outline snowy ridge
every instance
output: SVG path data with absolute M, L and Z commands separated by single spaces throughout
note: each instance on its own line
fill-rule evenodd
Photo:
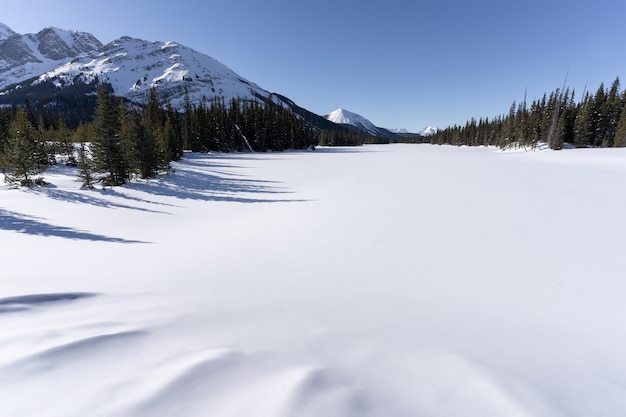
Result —
M 418 135 L 426 137 L 431 136 L 437 133 L 438 129 L 434 127 L 430 126 L 428 126 L 423 129 L 418 131 L 417 134 Z M 412 133 L 408 131 L 409 130 L 403 128 L 399 129 L 395 129 L 391 128 L 393 129 L 387 129 L 390 131 L 397 134 L 402 135 L 415 135 L 415 133 Z
M 137 102 L 144 102 L 151 87 L 157 87 L 161 95 L 167 97 L 174 106 L 182 106 L 186 90 L 191 101 L 196 102 L 202 98 L 223 97 L 227 102 L 232 98 L 239 98 L 251 100 L 267 97 L 270 93 L 253 83 L 244 79 L 216 60 L 185 46 L 172 42 L 147 41 L 129 37 L 123 37 L 104 46 L 97 55 L 83 56 L 39 76 L 35 83 L 52 81 L 60 87 L 70 85 L 78 80 L 88 83 L 97 80 L 111 84 L 115 94 Z
M 14 35 L 15 33 L 11 28 L 4 24 L 0 22 L 0 42 L 1 42 Z
M 104 45 L 90 34 L 51 27 L 43 30 L 36 34 L 18 35 L 4 24 L 0 28 L 0 95 L 9 94 L 17 88 L 25 88 L 48 82 L 61 89 L 79 82 L 90 84 L 94 82 L 110 84 L 117 95 L 139 103 L 145 102 L 150 88 L 156 87 L 162 97 L 166 97 L 175 107 L 182 107 L 186 91 L 192 103 L 198 103 L 204 98 L 210 100 L 215 97 L 223 98 L 227 102 L 234 97 L 246 100 L 265 100 L 271 93 L 240 76 L 226 66 L 209 56 L 174 42 L 149 41 L 128 37 L 122 37 Z
M 373 135 L 376 135 L 379 129 L 370 121 L 362 116 L 344 109 L 339 108 L 324 117 L 335 123 L 340 124 L 346 124 L 358 127 L 364 130 Z
M 425 136 L 431 136 L 437 133 L 438 131 L 438 129 L 434 127 L 430 126 L 428 126 L 419 132 L 420 135 Z
M 42 30 L 36 34 L 18 35 L 5 25 L 1 25 L 0 30 L 0 90 L 10 85 L 16 84 L 35 77 L 77 57 L 96 51 L 102 47 L 102 43 L 89 33 L 65 30 L 50 27 Z
M 387 137 L 396 135 L 393 132 L 376 126 L 370 121 L 364 117 L 360 115 L 341 108 L 340 108 L 324 116 L 328 120 L 335 123 L 353 126 L 367 134 L 375 136 L 382 136 Z

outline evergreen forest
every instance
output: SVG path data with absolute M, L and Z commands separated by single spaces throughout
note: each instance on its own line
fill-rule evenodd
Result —
M 529 106 L 525 99 L 520 103 L 513 102 L 508 113 L 491 119 L 487 118 L 472 119 L 463 126 L 455 125 L 439 131 L 431 138 L 430 143 L 473 146 L 497 146 L 501 148 L 518 147 L 535 147 L 540 143 L 547 143 L 551 149 L 559 150 L 567 146 L 580 148 L 589 147 L 626 147 L 626 93 L 620 90 L 620 81 L 617 77 L 609 89 L 602 83 L 594 94 L 585 90 L 580 101 L 576 101 L 575 92 L 567 88 L 559 89 L 534 101 Z
M 222 98 L 191 105 L 187 99 L 182 112 L 167 104 L 163 105 L 158 100 L 156 90 L 152 89 L 145 105 L 138 106 L 111 95 L 106 86 L 98 88 L 96 105 L 92 120 L 72 126 L 65 121 L 73 116 L 60 114 L 54 121 L 44 112 L 38 112 L 27 102 L 22 106 L 0 107 L 0 167 L 8 183 L 26 186 L 43 183 L 42 174 L 49 165 L 57 162 L 57 156 L 62 154 L 64 163 L 78 166 L 83 187 L 92 189 L 96 181 L 113 186 L 123 184 L 135 177 L 150 178 L 169 170 L 169 162 L 182 159 L 184 149 L 194 152 L 260 152 L 312 148 L 320 142 L 320 132 L 302 117 L 290 110 L 274 103 L 271 96 L 263 103 L 232 99 L 227 105 Z

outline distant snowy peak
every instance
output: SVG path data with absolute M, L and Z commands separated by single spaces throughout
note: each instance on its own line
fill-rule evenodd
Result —
M 399 135 L 406 136 L 418 135 L 426 137 L 431 136 L 437 133 L 438 129 L 434 127 L 429 126 L 425 128 L 414 133 L 410 132 L 406 129 L 402 128 L 403 129 L 387 129 L 390 131 Z
M 385 129 L 375 126 L 371 121 L 360 115 L 340 108 L 324 116 L 329 121 L 339 124 L 350 125 L 358 128 L 365 133 L 374 136 L 383 136 L 387 137 L 391 136 L 395 136 L 395 134 Z
M 16 34 L 11 28 L 4 24 L 0 22 L 0 42 L 2 42 L 12 36 Z
M 420 135 L 425 136 L 431 136 L 435 135 L 438 131 L 438 129 L 434 127 L 430 126 L 428 126 L 419 132 Z
M 366 126 L 374 128 L 375 127 L 372 122 L 362 116 L 340 108 L 332 112 L 325 116 L 329 120 L 335 123 L 342 124 L 347 124 L 355 126 Z

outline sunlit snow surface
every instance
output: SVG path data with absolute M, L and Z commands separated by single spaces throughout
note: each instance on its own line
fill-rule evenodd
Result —
M 173 166 L 177 172 L 154 181 L 105 190 L 81 191 L 68 169 L 56 166 L 45 175 L 51 186 L 31 190 L 0 188 L 0 413 L 3 417 L 310 416 L 477 416 L 626 416 L 626 149 L 507 152 L 484 148 L 458 148 L 423 145 L 391 145 L 288 153 L 191 155 Z

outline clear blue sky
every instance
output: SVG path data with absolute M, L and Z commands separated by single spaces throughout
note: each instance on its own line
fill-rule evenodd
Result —
M 529 101 L 561 86 L 569 69 L 568 85 L 581 94 L 585 84 L 594 92 L 602 82 L 609 84 L 618 76 L 626 83 L 626 2 L 622 0 L 529 0 L 523 1 L 491 0 L 459 1 L 441 0 L 425 1 L 391 0 L 372 2 L 349 0 L 320 0 L 309 2 L 286 0 L 156 1 L 115 0 L 92 2 L 65 0 L 23 0 L 2 5 L 0 20 L 19 33 L 32 33 L 49 26 L 91 32 L 105 44 L 124 35 L 150 40 L 173 41 L 192 47 L 217 59 L 244 77 L 271 91 L 283 94 L 313 112 L 324 114 L 341 107 L 364 116 L 379 126 L 417 131 L 428 125 L 441 127 L 464 123 L 471 117 L 490 117 L 507 112 L 513 100 L 522 100 L 526 90 Z

